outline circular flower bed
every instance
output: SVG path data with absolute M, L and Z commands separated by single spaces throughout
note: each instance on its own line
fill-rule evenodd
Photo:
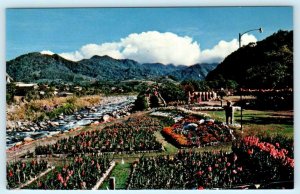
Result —
M 176 145 L 180 147 L 189 147 L 193 146 L 200 147 L 208 145 L 211 145 L 219 143 L 229 142 L 233 140 L 234 138 L 230 129 L 226 126 L 220 123 L 216 123 L 211 119 L 203 120 L 205 119 L 199 119 L 193 116 L 189 116 L 181 120 L 170 127 L 165 127 L 162 132 L 168 139 Z

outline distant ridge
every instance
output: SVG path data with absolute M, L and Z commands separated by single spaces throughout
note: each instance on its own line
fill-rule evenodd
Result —
M 189 67 L 185 66 L 176 66 L 172 64 L 166 65 L 159 63 L 139 63 L 133 60 L 127 59 L 115 59 L 106 55 L 102 56 L 95 55 L 89 59 L 84 59 L 78 62 L 70 61 L 56 54 L 50 55 L 34 52 L 32 53 L 25 54 L 7 62 L 7 72 L 15 81 L 32 82 L 36 82 L 55 81 L 59 80 L 67 82 L 101 80 L 107 80 L 111 81 L 137 79 L 150 79 L 170 75 L 174 76 L 177 80 L 194 79 L 203 80 L 209 71 L 213 69 L 218 64 L 197 64 Z

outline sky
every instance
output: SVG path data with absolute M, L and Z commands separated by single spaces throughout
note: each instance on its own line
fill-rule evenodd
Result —
M 263 28 L 263 34 L 256 30 L 243 35 L 242 40 L 243 45 L 261 40 L 280 30 L 293 30 L 293 7 L 192 7 L 178 8 L 82 8 L 30 9 L 6 9 L 6 61 L 30 52 L 40 52 L 44 54 L 51 54 L 56 53 L 69 60 L 77 61 L 97 55 L 108 55 L 117 59 L 129 58 L 142 63 L 152 63 L 159 62 L 164 64 L 191 65 L 198 63 L 205 63 L 220 62 L 232 52 L 238 49 L 238 34 L 252 29 Z

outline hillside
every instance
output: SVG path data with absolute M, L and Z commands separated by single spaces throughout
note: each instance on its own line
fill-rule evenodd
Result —
M 212 71 L 208 73 L 206 80 L 210 81 L 223 80 L 233 80 L 244 87 L 249 88 L 278 88 L 293 87 L 293 31 L 279 31 L 261 41 L 257 42 L 257 45 L 250 44 L 239 49 L 228 56 Z
M 205 63 L 201 64 L 196 64 L 192 66 L 179 70 L 174 71 L 170 74 L 179 80 L 192 80 L 190 79 L 199 80 L 203 80 L 209 72 L 213 70 L 219 64 L 215 63 L 210 64 Z
M 7 66 L 6 70 L 9 75 L 16 81 L 31 82 L 40 81 L 55 80 L 74 81 L 77 79 L 88 79 L 90 78 L 79 73 L 76 73 L 76 69 L 78 68 L 78 64 L 75 62 L 69 61 L 57 55 L 43 55 L 39 53 L 35 52 L 36 53 L 31 53 L 20 56 L 13 60 L 7 62 Z
M 58 55 L 44 55 L 36 52 L 23 55 L 7 62 L 7 72 L 15 81 L 32 82 L 57 81 L 59 80 L 67 82 L 98 80 L 106 81 L 117 80 L 144 79 L 150 79 L 168 75 L 172 75 L 179 80 L 190 79 L 204 79 L 208 72 L 217 65 L 199 64 L 190 67 L 182 66 L 176 66 L 172 64 L 166 65 L 158 63 L 146 63 L 142 64 L 130 59 L 122 59 L 120 60 L 114 59 L 108 56 L 94 56 L 90 59 L 86 59 L 76 62 L 70 61 L 63 58 Z

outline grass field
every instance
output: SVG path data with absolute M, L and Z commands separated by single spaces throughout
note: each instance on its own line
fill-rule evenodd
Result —
M 245 134 L 259 134 L 263 133 L 271 135 L 279 134 L 284 135 L 289 137 L 293 137 L 294 129 L 293 115 L 293 111 L 274 111 L 268 110 L 270 111 L 250 110 L 243 110 L 243 130 Z M 225 115 L 224 111 L 202 111 L 209 114 L 213 118 L 220 121 L 225 122 Z M 234 122 L 240 123 L 241 119 L 240 118 L 240 111 L 235 111 L 234 116 Z
M 122 189 L 126 189 L 126 187 L 127 181 L 130 175 L 131 169 L 131 164 L 126 162 L 123 163 L 125 164 L 119 163 L 117 163 L 117 164 L 113 170 L 110 176 L 108 177 L 115 177 L 115 186 L 117 190 Z M 109 178 L 107 178 L 103 183 L 99 189 L 101 189 L 101 190 L 109 188 Z

